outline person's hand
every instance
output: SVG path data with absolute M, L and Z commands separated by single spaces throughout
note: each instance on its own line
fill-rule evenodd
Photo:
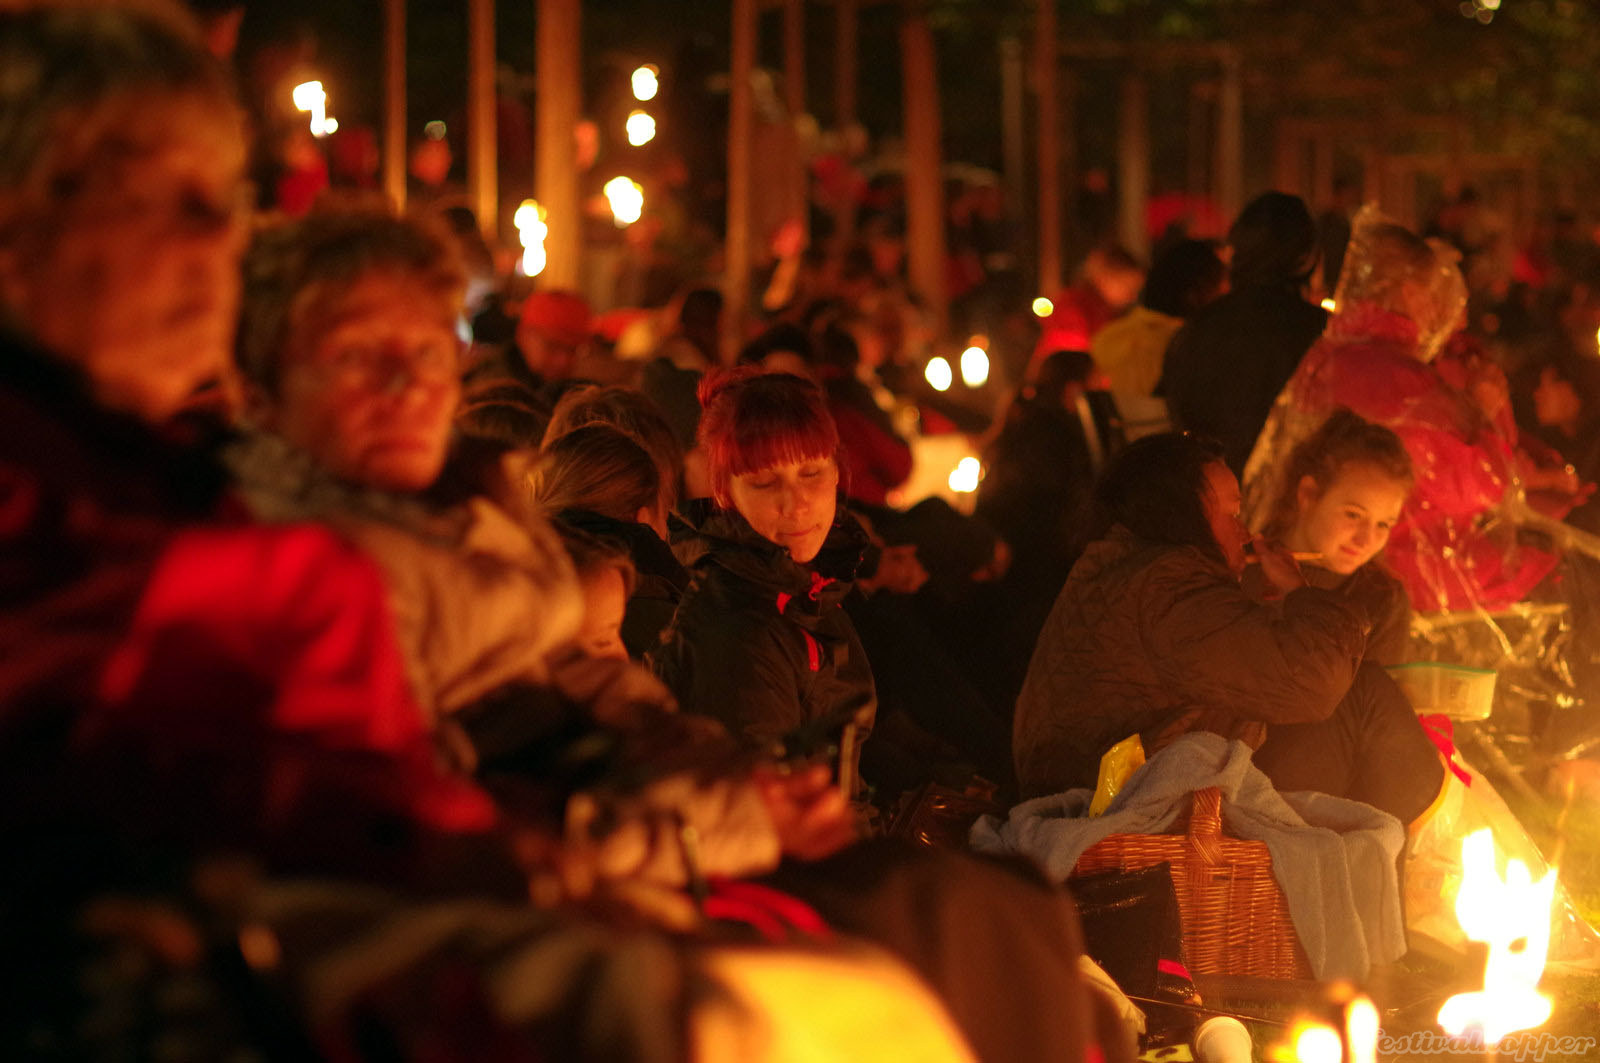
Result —
M 1263 575 L 1279 596 L 1305 586 L 1306 582 L 1294 557 L 1283 545 L 1258 535 L 1250 541 L 1255 555 L 1261 567 Z
M 784 772 L 772 766 L 758 768 L 753 779 L 765 802 L 784 854 L 803 860 L 821 859 L 856 841 L 858 837 L 854 815 L 848 801 L 832 780 L 831 771 L 827 765 L 814 765 L 798 772 Z
M 641 706 L 664 708 L 672 705 L 671 695 L 646 667 L 633 662 L 616 658 L 592 656 L 574 645 L 570 644 L 550 654 L 547 663 L 550 667 L 552 685 L 566 698 L 585 707 L 590 715 L 602 724 L 625 728 L 636 719 Z
M 779 835 L 762 785 L 749 778 L 706 781 L 681 773 L 659 780 L 631 797 L 607 799 L 580 793 L 568 801 L 563 833 L 559 843 L 537 854 L 546 874 L 554 873 L 566 898 L 586 898 L 600 885 L 629 881 L 673 888 L 698 885 L 705 876 L 741 877 L 766 872 L 776 866 L 780 855 Z

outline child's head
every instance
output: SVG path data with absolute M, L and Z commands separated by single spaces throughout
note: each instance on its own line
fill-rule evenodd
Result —
M 627 603 L 636 583 L 636 570 L 626 550 L 617 544 L 559 524 L 557 528 L 574 565 L 584 597 L 584 617 L 573 641 L 590 656 L 625 659 L 629 656 L 620 634 Z
M 658 468 L 648 451 L 634 438 L 607 424 L 589 423 L 547 442 L 530 477 L 533 500 L 553 517 L 566 510 L 582 510 L 620 521 L 647 524 L 665 539 L 666 519 Z
M 1386 544 L 1413 484 L 1412 464 L 1403 443 L 1395 433 L 1341 408 L 1291 453 L 1283 492 L 1273 509 L 1268 531 L 1295 550 L 1322 554 L 1321 565 L 1337 573 L 1349 574 L 1375 557 Z

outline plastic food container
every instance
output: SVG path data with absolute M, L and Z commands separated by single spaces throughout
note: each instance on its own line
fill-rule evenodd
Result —
M 1435 662 L 1416 662 L 1389 667 L 1388 671 L 1406 694 L 1417 713 L 1437 713 L 1459 720 L 1482 720 L 1488 718 L 1491 711 L 1497 675 L 1493 669 Z

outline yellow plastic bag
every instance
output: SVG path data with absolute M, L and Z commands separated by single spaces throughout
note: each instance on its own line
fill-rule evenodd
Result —
M 1089 810 L 1091 816 L 1101 814 L 1111 802 L 1131 774 L 1145 763 L 1145 753 L 1139 736 L 1134 734 L 1116 744 L 1102 756 L 1095 790 Z

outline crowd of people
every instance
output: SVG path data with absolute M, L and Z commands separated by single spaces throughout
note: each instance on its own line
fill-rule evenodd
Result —
M 829 1058 L 1131 1059 L 1131 1040 L 1082 978 L 1080 929 L 1070 893 L 1025 862 L 914 846 L 885 834 L 920 792 L 942 785 L 1004 803 L 1095 785 L 1104 754 L 1135 734 L 1151 758 L 1191 731 L 1241 742 L 1274 786 L 1360 801 L 1406 825 L 1424 816 L 1446 777 L 1439 753 L 1384 667 L 1410 659 L 1411 609 L 1499 608 L 1523 599 L 1556 568 L 1551 549 L 1499 549 L 1482 525 L 1521 484 L 1581 515 L 1596 421 L 1588 363 L 1569 351 L 1527 360 L 1508 385 L 1488 352 L 1452 338 L 1466 301 L 1460 273 L 1440 249 L 1385 221 L 1359 216 L 1331 316 L 1308 299 L 1320 234 L 1303 202 L 1274 192 L 1245 208 L 1226 244 L 1177 240 L 1150 267 L 1106 249 L 1044 329 L 1017 397 L 989 429 L 919 385 L 917 309 L 881 236 L 832 261 L 795 253 L 768 285 L 767 318 L 733 359 L 719 356 L 721 298 L 704 286 L 615 336 L 569 291 L 467 304 L 474 243 L 439 217 L 329 198 L 294 218 L 252 214 L 245 124 L 228 75 L 178 8 L 84 1 L 0 11 L 0 625 L 0 772 L 6 950 L 33 978 L 1 1004 L 7 1046 L 34 1058 L 260 1058 L 753 1059 L 787 1036 Z M 974 514 L 902 496 L 917 432 L 983 435 L 987 473 Z M 1519 448 L 1511 418 L 1525 390 L 1540 450 Z

